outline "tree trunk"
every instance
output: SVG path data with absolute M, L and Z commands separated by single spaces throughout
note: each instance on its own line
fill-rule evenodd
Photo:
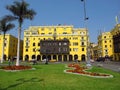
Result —
M 4 59 L 4 49 L 5 37 L 5 33 L 3 36 L 3 41 L 2 50 L 2 54 L 1 63 L 3 63 Z
M 16 66 L 19 66 L 19 63 L 20 59 L 19 61 L 20 57 L 20 43 L 21 31 L 21 27 L 19 25 L 18 32 L 18 40 L 17 53 L 17 57 Z

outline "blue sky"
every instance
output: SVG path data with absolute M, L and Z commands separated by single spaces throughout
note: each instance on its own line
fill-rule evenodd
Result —
M 34 9 L 35 10 L 37 14 L 33 20 L 32 21 L 28 20 L 25 20 L 24 25 L 23 23 L 22 29 L 26 29 L 31 25 L 39 26 L 40 25 L 55 25 L 59 24 L 68 25 L 73 25 L 75 29 L 76 28 L 81 28 L 85 27 L 84 22 L 84 15 L 83 6 L 83 2 L 80 1 L 82 0 L 25 0 L 30 4 L 30 8 Z M 89 18 L 89 20 L 87 22 L 87 26 L 89 30 L 90 40 L 92 42 L 97 42 L 97 38 L 99 31 L 105 32 L 106 31 L 110 31 L 113 27 L 114 29 L 115 24 L 116 24 L 115 20 L 115 16 L 119 16 L 119 21 L 120 19 L 120 0 L 86 0 L 86 9 L 87 15 Z M 16 0 L 0 0 L 0 17 L 5 16 L 3 15 L 11 14 L 10 12 L 5 9 L 5 6 L 14 3 L 12 2 Z M 11 34 L 17 37 L 17 27 L 18 25 L 15 21 L 16 25 L 16 28 L 15 28 L 9 32 Z M 23 36 L 23 30 L 22 32 L 22 38 Z

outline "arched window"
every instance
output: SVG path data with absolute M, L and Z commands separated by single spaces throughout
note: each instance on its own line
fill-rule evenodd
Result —
M 35 43 L 33 43 L 33 46 L 35 46 Z

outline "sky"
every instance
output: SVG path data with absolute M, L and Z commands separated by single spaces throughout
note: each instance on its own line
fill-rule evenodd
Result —
M 48 26 L 61 24 L 62 25 L 73 25 L 75 29 L 76 28 L 85 28 L 86 25 L 87 26 L 89 33 L 91 43 L 92 42 L 97 43 L 97 37 L 99 34 L 99 32 L 104 32 L 111 31 L 114 27 L 116 24 L 115 18 L 117 15 L 120 23 L 120 0 L 85 0 L 86 4 L 85 3 L 86 9 L 86 14 L 89 19 L 88 18 L 87 23 L 85 26 L 84 18 L 84 3 L 79 0 L 24 0 L 30 5 L 29 8 L 32 9 L 37 13 L 32 21 L 28 20 L 25 20 L 22 27 L 22 38 L 24 37 L 23 33 L 25 29 L 29 28 L 29 26 L 44 26 L 48 25 Z M 0 18 L 1 18 L 5 15 L 13 14 L 9 11 L 5 9 L 6 5 L 12 5 L 15 0 L 0 0 Z M 17 22 L 18 21 L 14 22 L 16 26 L 14 29 L 7 32 L 17 37 L 17 30 L 18 24 Z M 21 0 L 17 0 L 16 1 L 20 1 Z

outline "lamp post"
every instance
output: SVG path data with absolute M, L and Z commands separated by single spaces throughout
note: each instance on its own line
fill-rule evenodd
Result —
M 87 27 L 87 20 L 90 18 L 87 17 L 86 8 L 86 4 L 85 0 L 82 0 L 80 1 L 84 3 L 84 8 L 83 6 L 84 10 L 84 20 L 85 26 L 87 33 L 86 31 L 87 39 L 87 50 L 86 48 L 87 52 L 87 62 L 86 66 L 90 67 L 91 66 L 90 59 L 90 50 L 89 39 L 89 35 Z
M 87 17 L 86 10 L 86 4 L 85 0 L 81 0 L 84 4 L 84 21 L 88 20 L 90 18 Z

